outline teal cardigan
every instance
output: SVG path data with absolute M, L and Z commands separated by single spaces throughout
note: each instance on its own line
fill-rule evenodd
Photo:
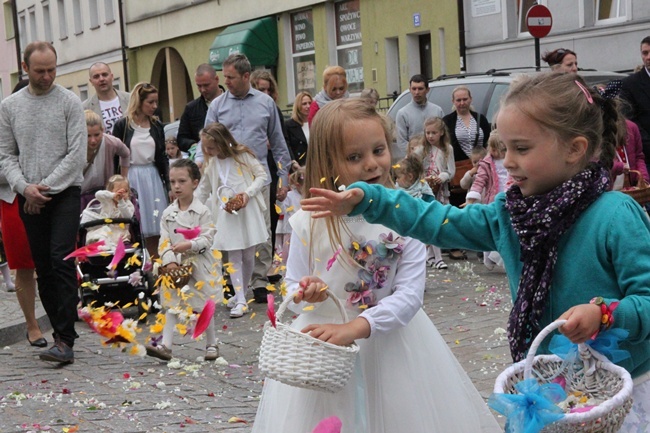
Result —
M 614 326 L 629 330 L 629 337 L 619 347 L 630 352 L 631 358 L 618 363 L 636 377 L 650 370 L 650 220 L 639 205 L 628 196 L 619 192 L 606 192 L 590 206 L 561 238 L 558 247 L 558 259 L 555 266 L 548 302 L 540 325 L 545 326 L 575 305 L 588 303 L 594 296 L 602 296 L 608 302 L 621 301 L 614 313 Z M 359 182 L 348 188 L 362 188 L 366 196 L 350 215 L 362 214 L 368 222 L 382 224 L 404 235 L 444 248 L 462 248 L 480 251 L 498 251 L 503 259 L 509 282 L 511 294 L 515 300 L 523 264 L 520 260 L 520 244 L 505 206 L 505 194 L 499 193 L 491 205 L 471 205 L 461 209 L 436 202 L 429 203 L 412 198 L 405 192 Z M 537 353 L 548 353 L 548 339 Z

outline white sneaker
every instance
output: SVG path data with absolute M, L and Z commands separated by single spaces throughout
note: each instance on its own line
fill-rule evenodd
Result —
M 230 317 L 233 318 L 239 318 L 246 314 L 248 312 L 248 308 L 246 304 L 238 303 L 235 307 L 231 309 L 230 313 Z
M 236 300 L 234 296 L 230 297 L 232 298 L 229 298 L 226 304 L 227 308 L 232 309 L 236 306 Z

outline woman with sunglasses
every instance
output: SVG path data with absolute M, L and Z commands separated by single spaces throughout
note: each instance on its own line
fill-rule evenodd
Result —
M 569 49 L 560 48 L 553 51 L 546 52 L 542 58 L 550 67 L 552 71 L 556 71 L 570 73 L 577 73 L 578 67 L 577 54 Z
M 121 139 L 131 151 L 131 164 L 128 174 L 129 183 L 138 192 L 141 226 L 147 249 L 151 257 L 156 256 L 160 231 L 160 217 L 168 205 L 169 165 L 165 150 L 165 136 L 163 126 L 154 114 L 158 106 L 158 90 L 152 85 L 148 83 L 138 83 L 133 89 L 127 111 L 126 116 L 116 122 L 113 131 L 113 135 Z

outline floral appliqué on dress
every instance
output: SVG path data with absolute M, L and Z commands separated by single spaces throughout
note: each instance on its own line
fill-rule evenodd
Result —
M 385 287 L 390 270 L 399 257 L 403 250 L 405 241 L 402 237 L 389 232 L 388 234 L 379 234 L 379 240 L 366 241 L 362 236 L 358 241 L 353 241 L 348 248 L 348 252 L 356 264 L 361 267 L 357 273 L 359 280 L 347 283 L 344 288 L 349 294 L 347 300 L 349 305 L 365 308 L 377 305 L 377 298 L 374 291 Z

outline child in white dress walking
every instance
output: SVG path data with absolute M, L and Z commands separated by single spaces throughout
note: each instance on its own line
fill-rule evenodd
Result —
M 204 174 L 196 193 L 198 197 L 204 204 L 211 196 L 214 220 L 217 230 L 214 247 L 219 250 L 228 252 L 228 261 L 226 265 L 235 293 L 228 305 L 232 307 L 229 317 L 238 318 L 247 313 L 248 309 L 245 295 L 253 272 L 256 245 L 265 242 L 268 238 L 263 212 L 268 211 L 260 192 L 267 178 L 266 172 L 250 149 L 238 143 L 224 125 L 215 122 L 206 126 L 200 133 L 202 148 L 205 157 Z
M 276 201 L 276 204 L 281 211 L 279 215 L 278 224 L 276 228 L 276 258 L 274 266 L 281 269 L 285 268 L 288 260 L 290 241 L 292 230 L 289 221 L 290 217 L 296 213 L 300 208 L 300 202 L 302 199 L 302 189 L 304 185 L 305 173 L 304 167 L 300 167 L 289 176 L 289 183 L 290 189 L 284 201 Z
M 207 207 L 194 197 L 194 191 L 198 186 L 201 176 L 198 166 L 190 159 L 181 159 L 173 162 L 169 173 L 171 189 L 175 197 L 175 201 L 165 209 L 161 218 L 161 234 L 158 251 L 163 267 L 176 268 L 180 265 L 192 265 L 191 276 L 186 286 L 179 288 L 162 285 L 161 299 L 165 312 L 161 344 L 153 343 L 146 345 L 147 355 L 164 360 L 171 360 L 173 335 L 179 323 L 185 325 L 190 324 L 205 306 L 208 299 L 218 304 L 221 300 L 221 264 L 212 248 L 215 232 L 211 213 Z M 214 360 L 219 356 L 214 321 L 211 317 L 205 331 L 206 339 L 206 347 L 205 360 Z
M 479 394 L 422 308 L 425 279 L 425 246 L 418 241 L 400 236 L 383 226 L 366 222 L 364 218 L 333 218 L 314 220 L 309 212 L 300 210 L 290 220 L 293 229 L 287 273 L 287 296 L 293 297 L 292 309 L 300 314 L 291 326 L 320 340 L 339 345 L 358 344 L 360 349 L 357 365 L 351 379 L 341 391 L 330 393 L 292 387 L 267 378 L 253 428 L 253 433 L 308 432 L 322 419 L 336 415 L 342 422 L 342 433 L 450 433 L 501 432 L 500 428 Z M 331 102 L 322 108 L 312 122 L 310 147 L 307 157 L 305 192 L 314 186 L 336 190 L 340 186 L 360 181 L 392 187 L 389 144 L 392 140 L 385 120 L 362 99 L 344 99 Z M 341 324 L 341 315 L 322 289 L 326 287 L 345 302 L 350 322 Z

